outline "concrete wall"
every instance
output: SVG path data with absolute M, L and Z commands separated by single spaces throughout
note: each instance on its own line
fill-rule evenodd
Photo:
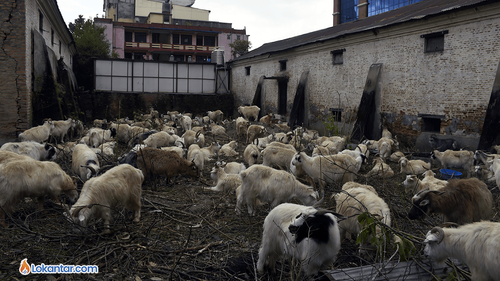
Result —
M 319 125 L 330 113 L 329 108 L 344 108 L 343 118 L 354 117 L 359 104 L 370 65 L 377 63 L 383 63 L 380 79 L 381 95 L 381 112 L 388 117 L 389 126 L 395 133 L 416 137 L 421 131 L 421 121 L 417 114 L 445 115 L 441 125 L 441 133 L 458 133 L 477 136 L 481 131 L 497 67 L 500 60 L 500 42 L 498 32 L 500 28 L 500 3 L 494 3 L 480 9 L 470 9 L 378 29 L 377 32 L 368 31 L 298 48 L 291 50 L 232 63 L 231 89 L 235 95 L 236 106 L 251 102 L 260 76 L 288 76 L 288 108 L 290 109 L 300 76 L 303 71 L 310 71 L 306 88 L 310 93 L 310 121 Z M 429 53 L 424 52 L 425 39 L 419 35 L 448 30 L 445 40 L 443 52 Z M 265 80 L 263 90 L 265 94 L 266 112 L 277 112 L 278 92 L 276 80 Z M 332 62 L 331 51 L 345 48 L 343 63 L 335 66 Z M 287 71 L 280 71 L 279 60 L 287 60 Z M 251 74 L 247 77 L 245 67 L 251 66 Z
M 218 36 L 218 40 L 219 46 L 223 48 L 224 50 L 224 61 L 226 62 L 232 59 L 231 48 L 229 44 L 234 42 L 235 40 L 236 42 L 238 35 L 240 38 L 240 40 L 249 40 L 248 35 L 239 34 L 227 33 L 220 33 Z
M 160 2 L 145 0 L 136 0 L 135 3 L 135 16 L 149 17 L 149 13 L 162 13 L 162 5 L 164 5 Z
M 197 20 L 204 21 L 209 21 L 209 15 L 210 11 L 208 10 L 199 9 L 190 7 L 186 7 L 177 5 L 173 5 L 172 12 L 172 18 L 175 19 Z

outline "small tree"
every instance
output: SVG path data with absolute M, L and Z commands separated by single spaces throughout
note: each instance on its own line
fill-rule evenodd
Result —
M 105 28 L 97 25 L 90 19 L 85 20 L 81 14 L 78 19 L 75 19 L 74 23 L 69 23 L 69 28 L 72 33 L 75 43 L 77 51 L 77 55 L 75 58 L 74 68 L 73 68 L 79 84 L 87 89 L 91 89 L 93 86 L 93 70 L 94 72 L 93 58 L 106 58 L 117 57 L 117 54 L 113 51 L 111 51 L 111 44 L 107 39 L 105 33 Z
M 246 54 L 251 47 L 251 43 L 250 41 L 238 39 L 228 45 L 231 47 L 231 51 L 233 58 Z

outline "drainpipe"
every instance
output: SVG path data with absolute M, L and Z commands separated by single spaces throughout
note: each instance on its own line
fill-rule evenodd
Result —
M 340 0 L 333 0 L 333 26 L 339 25 L 340 23 Z

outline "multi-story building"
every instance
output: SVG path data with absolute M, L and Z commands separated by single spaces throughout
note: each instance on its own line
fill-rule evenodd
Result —
M 245 30 L 232 29 L 232 23 L 210 22 L 209 17 L 210 11 L 191 7 L 193 0 L 164 1 L 148 0 L 104 0 L 104 6 L 105 18 L 96 18 L 95 23 L 106 27 L 107 38 L 111 43 L 114 51 L 122 58 L 140 60 L 199 62 L 210 62 L 211 52 L 218 48 L 224 50 L 224 58 L 226 62 L 231 59 L 231 49 L 229 44 L 238 39 L 243 40 L 249 40 Z
M 41 96 L 44 91 L 52 93 L 46 86 L 56 80 L 58 64 L 64 63 L 68 70 L 72 68 L 73 56 L 76 52 L 73 38 L 65 23 L 55 0 L 46 0 L 42 1 L 34 0 L 5 0 L 0 5 L 0 13 L 6 21 L 0 25 L 0 33 L 2 37 L 0 48 L 0 93 L 1 100 L 0 105 L 0 145 L 3 140 L 15 138 L 19 133 L 37 123 L 34 119 L 33 112 L 38 109 L 50 111 L 47 104 L 51 102 L 47 100 L 43 104 L 33 99 Z

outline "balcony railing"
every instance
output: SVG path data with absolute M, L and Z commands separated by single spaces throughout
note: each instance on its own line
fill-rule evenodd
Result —
M 125 42 L 125 47 L 128 48 L 139 48 L 167 50 L 172 50 L 203 51 L 214 51 L 217 47 L 213 46 L 209 46 L 189 45 L 169 44 L 163 43 L 159 43 L 129 42 Z

